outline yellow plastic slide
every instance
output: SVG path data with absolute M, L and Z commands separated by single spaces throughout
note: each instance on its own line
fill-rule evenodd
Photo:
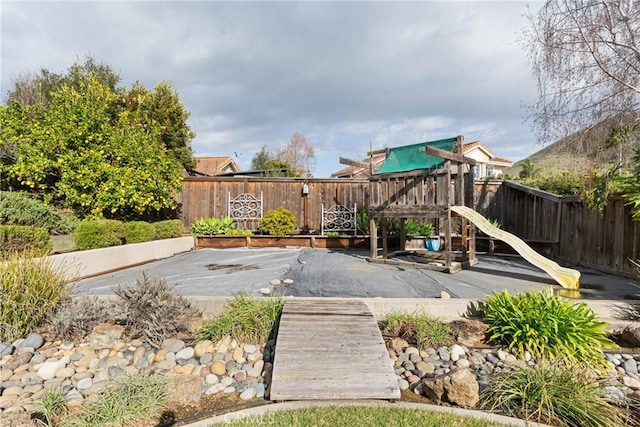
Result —
M 508 244 L 530 263 L 546 272 L 563 287 L 569 289 L 579 289 L 580 272 L 576 270 L 562 267 L 555 262 L 541 255 L 535 251 L 522 240 L 514 235 L 498 228 L 493 225 L 483 216 L 471 208 L 464 206 L 452 206 L 451 210 L 473 222 L 480 230 L 489 236 L 503 241 Z

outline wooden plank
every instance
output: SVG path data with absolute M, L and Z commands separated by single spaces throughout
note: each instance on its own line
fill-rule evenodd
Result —
M 349 158 L 339 157 L 339 163 L 351 166 L 366 168 L 368 167 L 368 163 L 363 162 L 350 159 Z
M 475 159 L 467 157 L 457 153 L 453 153 L 448 151 L 429 146 L 425 147 L 426 154 L 442 158 L 446 160 L 455 162 L 459 164 L 464 163 L 471 165 L 475 165 L 477 163 Z
M 277 337 L 270 396 L 271 400 L 360 399 L 399 399 L 400 391 L 384 341 L 375 319 L 366 305 L 360 300 L 342 300 L 338 301 L 308 300 L 301 301 L 293 299 L 285 302 Z

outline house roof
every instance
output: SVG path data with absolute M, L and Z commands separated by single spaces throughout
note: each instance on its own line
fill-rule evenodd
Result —
M 366 158 L 361 161 L 367 164 L 367 167 L 348 166 L 332 174 L 331 173 L 331 177 L 349 177 L 361 174 L 369 175 L 369 168 L 370 158 Z M 374 170 L 385 160 L 385 153 L 381 154 L 375 155 L 373 157 Z
M 495 155 L 485 144 L 480 141 L 476 141 L 472 142 L 463 144 L 463 154 L 466 154 L 473 150 L 477 148 L 485 152 L 490 158 L 490 162 L 495 163 L 507 163 L 512 164 L 513 162 L 511 160 L 495 156 Z
M 197 163 L 194 169 L 195 172 L 208 176 L 213 176 L 222 174 L 228 172 L 227 168 L 230 167 L 231 171 L 238 173 L 239 169 L 232 157 L 220 156 L 211 156 L 207 157 L 195 157 Z

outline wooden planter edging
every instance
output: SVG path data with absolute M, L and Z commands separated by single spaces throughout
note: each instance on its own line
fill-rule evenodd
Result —
M 239 236 L 217 235 L 213 236 L 195 237 L 195 246 L 198 248 L 232 248 L 243 247 L 252 248 L 275 247 L 303 247 L 316 248 L 339 249 L 369 249 L 369 237 L 361 236 L 341 236 L 337 237 L 306 235 L 300 235 L 280 237 L 255 235 L 257 236 Z

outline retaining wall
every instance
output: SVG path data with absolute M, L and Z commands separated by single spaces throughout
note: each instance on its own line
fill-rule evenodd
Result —
M 97 275 L 169 257 L 178 253 L 188 251 L 194 247 L 194 240 L 192 236 L 158 240 L 148 242 L 129 244 L 104 248 L 52 255 L 48 258 L 57 266 L 63 266 L 68 270 L 68 280 L 80 279 Z

